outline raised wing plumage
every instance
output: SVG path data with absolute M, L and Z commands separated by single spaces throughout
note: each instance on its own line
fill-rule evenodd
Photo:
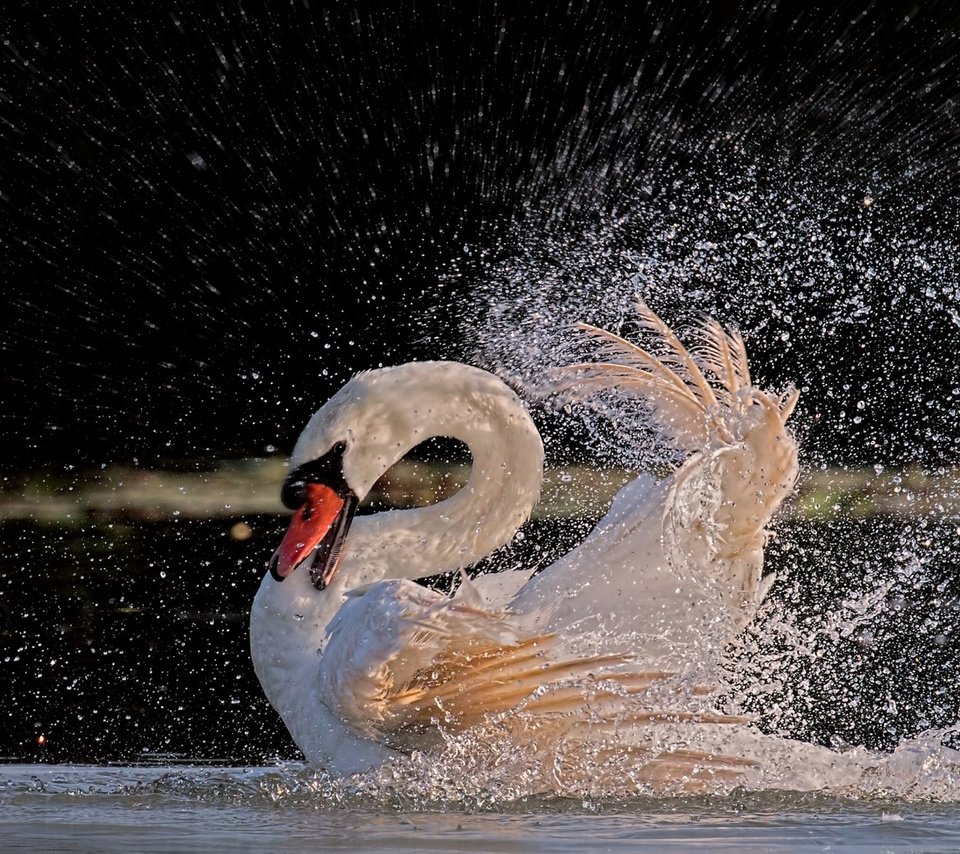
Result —
M 639 300 L 638 313 L 642 328 L 653 336 L 657 354 L 597 327 L 579 326 L 597 346 L 598 361 L 571 365 L 554 372 L 552 390 L 568 399 L 581 400 L 600 392 L 636 398 L 670 440 L 691 455 L 673 475 L 658 482 L 646 475 L 625 486 L 608 513 L 582 545 L 543 572 L 518 594 L 511 607 L 520 612 L 541 613 L 538 626 L 552 632 L 576 626 L 580 632 L 599 631 L 620 637 L 646 664 L 671 669 L 703 665 L 717 658 L 715 650 L 749 619 L 773 579 L 762 582 L 763 547 L 770 519 L 793 487 L 797 474 L 797 448 L 786 422 L 798 399 L 795 390 L 780 397 L 752 386 L 742 336 L 708 320 L 700 328 L 698 345 L 690 351 L 654 312 Z

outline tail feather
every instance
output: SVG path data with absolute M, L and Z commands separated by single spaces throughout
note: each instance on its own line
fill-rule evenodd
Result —
M 725 330 L 716 320 L 708 319 L 701 330 L 701 340 L 699 348 L 695 352 L 695 357 L 722 385 L 724 404 L 738 409 L 743 408 L 737 396 L 741 389 L 749 389 L 751 384 L 745 349 L 741 338 L 737 332 Z
M 598 354 L 618 358 L 621 364 L 662 379 L 668 384 L 672 384 L 684 395 L 696 399 L 686 382 L 659 359 L 637 345 L 609 331 L 584 323 L 578 323 L 573 327 L 599 342 Z
M 630 367 L 604 363 L 583 363 L 562 368 L 560 373 L 569 375 L 561 385 L 568 398 L 576 400 L 585 398 L 596 392 L 616 388 L 618 392 L 636 392 L 650 404 L 652 412 L 660 429 L 665 432 L 676 445 L 685 449 L 692 450 L 702 447 L 708 439 L 707 415 L 700 401 L 685 388 L 679 389 L 671 382 Z
M 782 397 L 780 403 L 781 421 L 785 424 L 787 420 L 793 412 L 799 400 L 800 391 L 792 388 L 786 391 Z

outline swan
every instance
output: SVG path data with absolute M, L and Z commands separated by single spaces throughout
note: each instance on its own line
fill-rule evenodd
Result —
M 579 400 L 603 392 L 637 398 L 687 460 L 660 482 L 643 474 L 620 490 L 609 511 L 581 545 L 536 576 L 527 570 L 464 579 L 452 598 L 422 587 L 414 579 L 450 570 L 462 570 L 510 540 L 539 500 L 544 455 L 542 441 L 521 399 L 498 378 L 480 369 L 453 362 L 413 362 L 358 374 L 314 414 L 295 445 L 281 498 L 294 515 L 253 601 L 250 620 L 251 659 L 263 689 L 308 762 L 339 776 L 374 769 L 408 753 L 440 744 L 444 734 L 492 724 L 506 725 L 513 739 L 562 742 L 636 730 L 637 761 L 650 781 L 683 774 L 685 780 L 735 778 L 750 762 L 679 735 L 670 749 L 649 748 L 649 728 L 689 725 L 709 732 L 747 723 L 701 702 L 713 691 L 702 679 L 731 636 L 748 620 L 770 585 L 761 575 L 767 524 L 797 479 L 797 446 L 786 424 L 798 393 L 773 394 L 752 386 L 742 337 L 708 319 L 691 351 L 643 301 L 637 301 L 640 324 L 659 344 L 657 355 L 605 330 L 581 324 L 581 331 L 596 342 L 598 360 L 555 369 L 546 379 L 551 391 Z M 417 444 L 437 435 L 461 440 L 474 459 L 467 484 L 453 496 L 431 506 L 354 517 L 357 507 L 380 476 Z

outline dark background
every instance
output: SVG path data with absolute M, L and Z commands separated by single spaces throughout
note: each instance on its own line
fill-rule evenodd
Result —
M 753 159 L 774 159 L 790 174 L 834 175 L 813 196 L 884 184 L 888 191 L 870 214 L 879 241 L 957 237 L 956 193 L 960 147 L 958 9 L 955 3 L 743 3 L 481 2 L 323 3 L 28 3 L 0 21 L 0 249 L 4 260 L 0 322 L 2 467 L 17 468 L 137 459 L 140 465 L 287 449 L 315 406 L 355 370 L 416 357 L 463 356 L 461 318 L 487 276 L 489 267 L 539 231 L 575 230 L 586 220 L 617 216 L 654 172 L 657 185 L 640 193 L 648 206 L 666 210 L 677 177 L 709 187 L 715 152 L 725 138 L 745 141 L 744 171 Z M 960 342 L 946 305 L 956 298 L 941 268 L 906 282 L 911 292 L 935 288 L 934 312 L 898 309 L 896 287 L 865 285 L 860 268 L 848 261 L 839 294 L 795 301 L 794 324 L 811 330 L 858 291 L 875 309 L 867 327 L 848 327 L 821 349 L 813 332 L 791 351 L 778 346 L 775 323 L 753 345 L 760 373 L 809 387 L 824 429 L 809 443 L 830 458 L 940 463 L 956 457 L 944 416 L 954 383 L 952 361 L 941 354 Z M 731 318 L 749 329 L 771 310 L 735 272 L 712 288 L 740 298 Z M 817 393 L 846 382 L 870 387 L 872 422 L 859 428 L 838 416 L 849 402 Z M 863 216 L 823 214 L 841 253 Z M 797 272 L 774 302 L 800 290 L 803 276 Z M 785 263 L 774 255 L 761 261 L 768 270 Z
M 625 249 L 667 258 L 701 239 L 735 247 L 723 278 L 705 284 L 692 276 L 656 303 L 672 321 L 708 304 L 745 329 L 760 380 L 804 389 L 798 420 L 806 463 L 946 466 L 957 461 L 955 353 L 960 349 L 957 188 L 960 177 L 960 8 L 955 3 L 659 2 L 315 2 L 90 2 L 21 4 L 0 20 L 0 430 L 0 464 L 9 490 L 23 472 L 64 492 L 102 464 L 207 468 L 220 458 L 286 452 L 317 404 L 357 370 L 414 358 L 475 357 L 490 303 L 518 296 L 504 285 L 518 258 L 564 293 L 577 291 L 577 275 L 609 272 L 570 264 L 556 248 L 618 218 L 658 221 L 679 210 L 676 241 L 627 235 Z M 250 539 L 231 538 L 234 519 L 143 521 L 133 509 L 117 518 L 20 519 L 0 525 L 0 757 L 108 761 L 180 758 L 250 762 L 297 754 L 255 683 L 246 646 L 246 610 L 284 521 L 249 517 Z M 769 558 L 786 580 L 778 596 L 809 632 L 865 583 L 897 580 L 872 634 L 820 636 L 808 658 L 788 659 L 756 677 L 789 685 L 755 699 L 769 727 L 817 741 L 891 747 L 904 735 L 956 721 L 956 564 L 949 520 L 831 519 L 785 527 Z M 776 232 L 778 213 L 800 203 L 830 246 L 830 264 L 806 268 L 804 241 Z M 732 173 L 750 177 L 758 202 L 731 219 L 697 217 Z M 539 534 L 559 551 L 586 531 L 587 517 Z M 561 432 L 553 456 L 577 454 L 575 438 Z M 767 240 L 765 252 L 747 253 L 754 225 Z

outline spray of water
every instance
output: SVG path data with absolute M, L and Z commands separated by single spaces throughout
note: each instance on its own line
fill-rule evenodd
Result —
M 571 323 L 582 320 L 635 336 L 633 300 L 637 294 L 674 319 L 714 316 L 738 325 L 764 384 L 797 386 L 803 394 L 794 425 L 802 439 L 801 462 L 808 473 L 831 463 L 871 463 L 879 474 L 886 466 L 922 462 L 933 479 L 956 459 L 960 438 L 953 400 L 959 392 L 943 373 L 960 328 L 958 246 L 953 207 L 929 180 L 932 162 L 919 157 L 910 168 L 864 167 L 878 152 L 869 143 L 847 150 L 818 146 L 799 152 L 760 133 L 720 134 L 698 148 L 699 158 L 678 168 L 675 147 L 668 156 L 630 145 L 639 118 L 628 112 L 620 125 L 608 126 L 607 160 L 564 186 L 558 201 L 533 211 L 512 246 L 484 265 L 482 298 L 472 310 L 474 358 L 506 374 L 538 404 L 543 364 L 566 364 L 581 355 Z M 956 527 L 936 505 L 913 521 L 857 518 L 841 506 L 829 506 L 819 520 L 779 525 L 767 563 L 781 577 L 758 619 L 730 650 L 731 707 L 755 714 L 766 732 L 844 749 L 864 745 L 895 750 L 887 760 L 860 747 L 848 754 L 777 755 L 788 743 L 772 741 L 765 747 L 778 771 L 761 773 L 759 785 L 848 787 L 849 792 L 926 790 L 955 781 L 954 756 L 948 749 L 960 711 L 952 692 L 957 653 Z M 613 396 L 572 414 L 582 425 L 582 453 L 643 471 L 676 461 L 671 448 L 658 439 L 641 407 Z M 909 782 L 899 774 L 915 761 L 919 777 Z M 931 767 L 940 769 L 924 782 L 922 772 Z

